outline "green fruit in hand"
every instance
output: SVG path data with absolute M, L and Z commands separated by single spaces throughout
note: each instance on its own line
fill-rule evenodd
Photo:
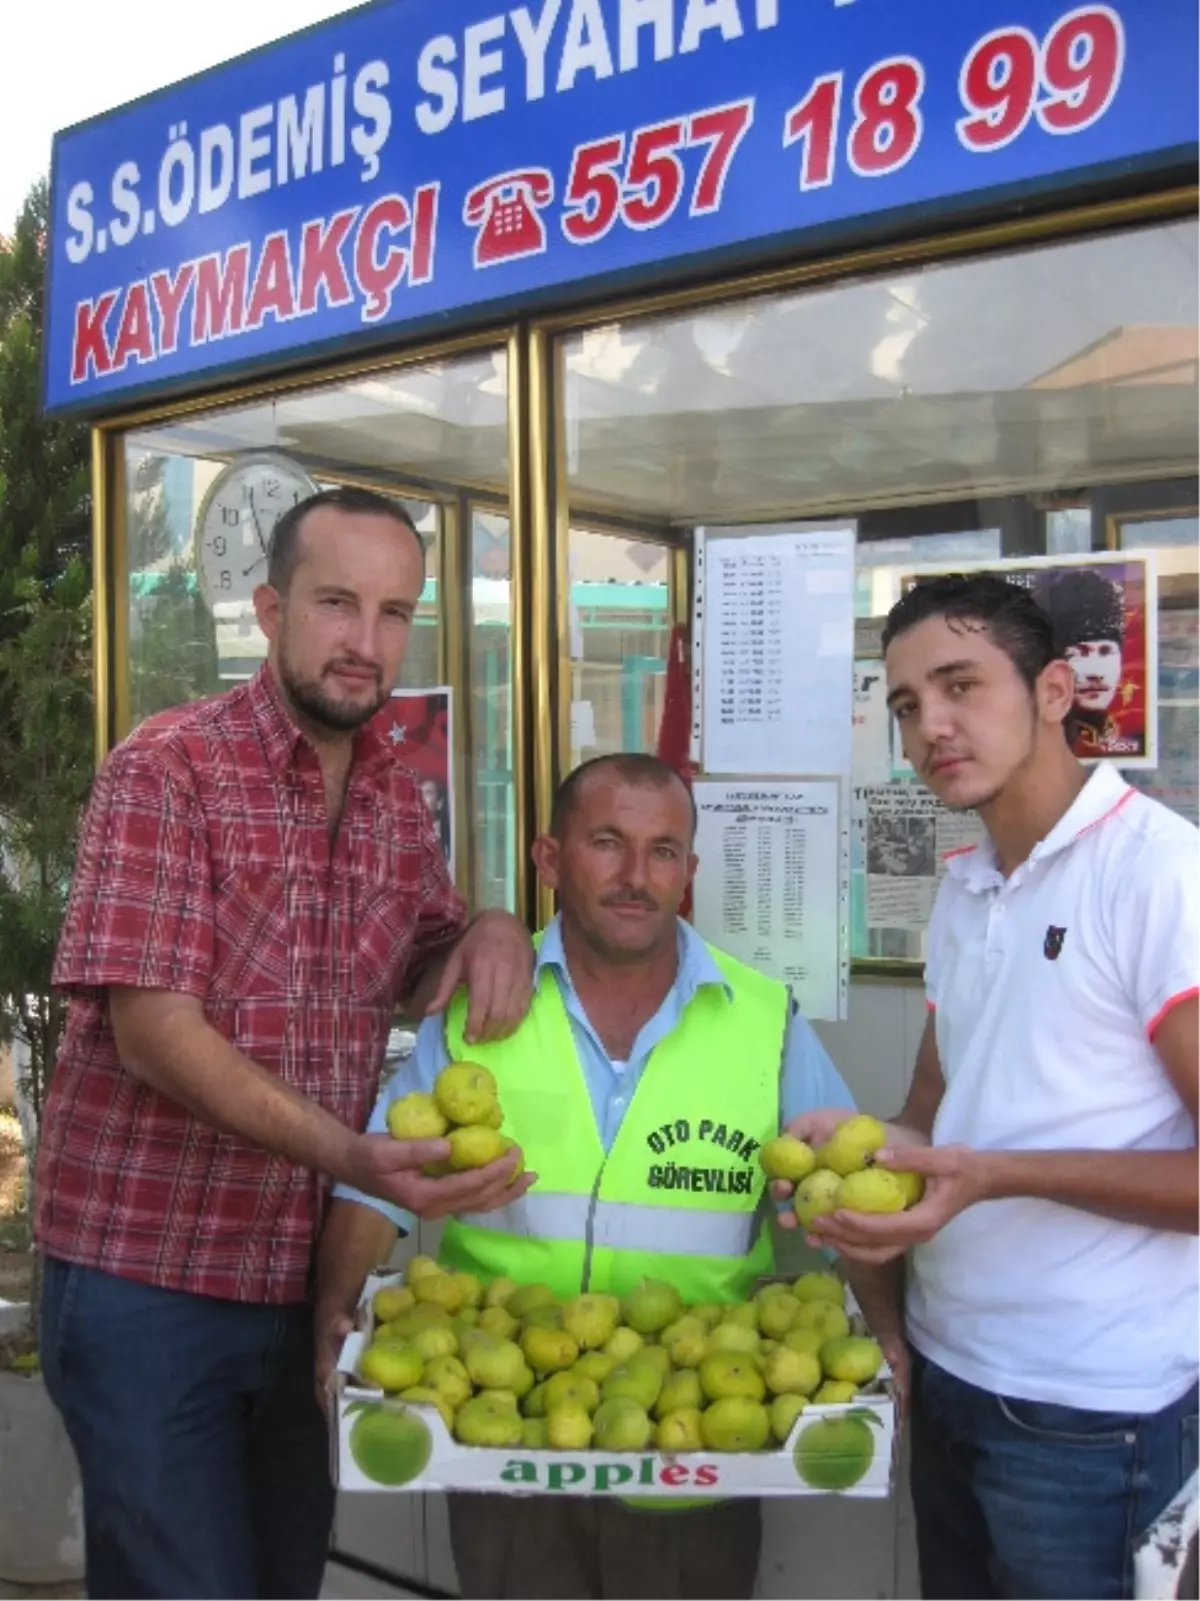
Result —
M 823 1300 L 802 1304 L 791 1332 L 801 1328 L 812 1328 L 821 1334 L 822 1341 L 847 1336 L 850 1331 L 849 1318 L 843 1309 Z
M 758 1401 L 742 1397 L 727 1397 L 715 1401 L 701 1415 L 700 1423 L 703 1441 L 710 1450 L 725 1452 L 743 1452 L 764 1449 L 770 1437 L 770 1419 L 766 1407 Z
M 665 1415 L 661 1415 L 655 1429 L 655 1444 L 660 1451 L 672 1454 L 704 1450 L 701 1408 L 693 1406 L 674 1410 Z
M 438 1107 L 451 1124 L 463 1126 L 484 1123 L 492 1117 L 497 1103 L 497 1088 L 495 1079 L 488 1069 L 472 1062 L 459 1062 L 448 1065 L 439 1075 L 434 1086 L 434 1097 Z
M 540 1376 L 570 1368 L 579 1357 L 579 1349 L 574 1339 L 564 1330 L 533 1326 L 526 1329 L 521 1340 L 521 1348 L 530 1366 Z
M 810 1272 L 800 1276 L 791 1287 L 791 1294 L 796 1301 L 826 1300 L 839 1307 L 843 1307 L 845 1299 L 845 1290 L 841 1279 L 835 1274 L 823 1272 Z
M 883 1353 L 877 1342 L 871 1338 L 847 1336 L 828 1340 L 822 1346 L 820 1352 L 821 1367 L 828 1378 L 863 1385 L 873 1380 L 883 1363 Z
M 545 1383 L 545 1407 L 547 1414 L 556 1409 L 566 1407 L 581 1409 L 590 1415 L 598 1407 L 600 1400 L 600 1387 L 595 1381 L 579 1374 L 575 1369 L 555 1372 Z
M 433 1452 L 433 1439 L 426 1424 L 415 1412 L 374 1408 L 359 1414 L 350 1430 L 349 1442 L 351 1454 L 362 1473 L 375 1483 L 391 1487 L 401 1486 L 419 1478 L 427 1466 Z
M 632 1329 L 621 1325 L 613 1334 L 603 1347 L 603 1351 L 613 1359 L 615 1364 L 620 1365 L 629 1359 L 633 1354 L 644 1346 L 644 1341 L 641 1335 Z
M 504 1302 L 505 1309 L 512 1316 L 520 1321 L 524 1320 L 534 1311 L 541 1308 L 558 1308 L 558 1300 L 553 1290 L 545 1283 L 532 1283 L 521 1286 L 510 1293 Z
M 456 1412 L 454 1423 L 454 1434 L 463 1444 L 495 1448 L 510 1448 L 520 1445 L 523 1437 L 523 1422 L 514 1404 L 509 1404 L 508 1400 L 491 1392 L 485 1392 L 466 1401 Z
M 372 1302 L 373 1315 L 377 1324 L 389 1322 L 412 1310 L 416 1303 L 412 1290 L 405 1286 L 391 1285 L 380 1289 L 375 1295 Z
M 797 1418 L 809 1404 L 808 1398 L 803 1394 L 788 1392 L 777 1395 L 772 1402 L 770 1408 L 771 1429 L 776 1441 L 782 1444 L 787 1441 Z
M 756 1330 L 737 1323 L 723 1322 L 711 1331 L 707 1343 L 709 1353 L 730 1352 L 748 1354 L 755 1352 L 760 1344 L 760 1337 Z
M 562 1310 L 564 1328 L 575 1340 L 581 1351 L 601 1348 L 615 1331 L 620 1317 L 620 1302 L 614 1297 L 601 1294 L 581 1294 L 565 1303 Z
M 850 1173 L 840 1184 L 837 1197 L 837 1209 L 870 1214 L 889 1214 L 904 1211 L 905 1203 L 904 1190 L 891 1171 L 879 1167 Z
M 784 1134 L 764 1143 L 759 1154 L 760 1165 L 769 1179 L 797 1183 L 808 1176 L 816 1167 L 816 1157 L 808 1144 L 789 1134 Z
M 815 1392 L 811 1398 L 814 1405 L 843 1405 L 852 1401 L 858 1392 L 858 1386 L 852 1382 L 839 1380 L 826 1380 Z
M 817 1357 L 783 1346 L 769 1360 L 763 1372 L 767 1387 L 773 1394 L 792 1393 L 811 1395 L 820 1385 L 822 1378 L 821 1363 Z
M 494 1340 L 489 1337 L 486 1341 L 473 1342 L 470 1348 L 464 1355 L 464 1361 L 473 1383 L 483 1389 L 506 1389 L 515 1388 L 527 1366 L 522 1349 L 511 1341 Z
M 575 1364 L 571 1371 L 581 1377 L 587 1378 L 600 1385 L 617 1364 L 613 1357 L 602 1351 L 588 1351 L 583 1354 Z
M 439 1108 L 433 1095 L 419 1092 L 413 1092 L 392 1103 L 387 1112 L 386 1119 L 389 1133 L 397 1140 L 422 1140 L 443 1138 L 449 1126 L 447 1119 Z
M 769 1338 L 781 1339 L 796 1320 L 800 1305 L 789 1293 L 773 1295 L 762 1301 L 759 1311 L 759 1323 L 763 1334 Z
M 601 1387 L 601 1394 L 604 1401 L 619 1399 L 631 1401 L 647 1412 L 655 1405 L 663 1386 L 663 1376 L 655 1365 L 631 1359 L 629 1363 L 615 1368 L 604 1381 Z
M 357 1367 L 358 1374 L 367 1384 L 389 1392 L 400 1391 L 420 1382 L 425 1361 L 414 1348 L 390 1343 L 370 1344 L 360 1355 Z
M 740 1398 L 761 1401 L 765 1393 L 765 1381 L 752 1357 L 736 1352 L 720 1352 L 706 1358 L 699 1371 L 703 1393 L 712 1401 L 731 1398 Z
M 504 1120 L 504 1114 L 498 1102 L 487 1115 L 479 1120 L 483 1125 L 498 1130 L 502 1128 Z
M 835 1210 L 841 1181 L 838 1175 L 827 1169 L 819 1169 L 797 1185 L 792 1208 L 801 1227 L 808 1228 L 817 1216 L 826 1215 Z
M 467 1171 L 487 1166 L 505 1153 L 506 1146 L 504 1137 L 492 1129 L 482 1125 L 468 1125 L 453 1128 L 447 1137 L 450 1147 L 449 1164 L 454 1171 Z
M 515 1281 L 507 1277 L 498 1277 L 490 1282 L 487 1286 L 484 1293 L 484 1307 L 489 1308 L 506 1307 L 508 1299 L 518 1289 Z
M 399 1392 L 398 1399 L 409 1403 L 434 1407 L 440 1414 L 448 1431 L 453 1428 L 454 1408 L 446 1399 L 434 1390 L 424 1386 L 414 1386 Z
M 654 1409 L 654 1415 L 660 1420 L 673 1411 L 702 1408 L 706 1404 L 698 1371 L 687 1369 L 672 1373 L 665 1380 Z
M 923 1197 L 925 1189 L 925 1179 L 923 1175 L 907 1171 L 889 1169 L 904 1195 L 905 1209 L 911 1208 L 916 1205 Z
M 625 1324 L 644 1336 L 657 1333 L 678 1318 L 682 1310 L 682 1300 L 678 1291 L 672 1284 L 646 1278 L 638 1287 L 625 1297 L 622 1308 Z
M 539 1450 L 548 1448 L 547 1429 L 547 1420 L 543 1417 L 527 1417 L 522 1420 L 522 1448 L 529 1450 Z
M 456 1356 L 438 1356 L 425 1364 L 421 1381 L 423 1387 L 433 1390 L 442 1397 L 451 1408 L 456 1408 L 472 1395 L 473 1387 L 467 1368 Z
M 585 1451 L 592 1441 L 593 1425 L 591 1414 L 579 1405 L 563 1405 L 548 1410 L 545 1421 L 547 1442 L 551 1449 L 571 1451 Z
M 652 1439 L 653 1427 L 647 1411 L 633 1399 L 621 1395 L 603 1399 L 593 1419 L 595 1447 L 601 1450 L 619 1452 L 644 1450 Z
M 838 1126 L 828 1142 L 816 1152 L 818 1165 L 831 1170 L 843 1178 L 865 1168 L 870 1157 L 887 1144 L 887 1132 L 881 1121 L 866 1115 L 858 1114 L 848 1118 Z
M 848 1414 L 841 1416 L 814 1420 L 801 1429 L 793 1454 L 794 1464 L 799 1477 L 812 1488 L 824 1491 L 846 1491 L 861 1481 L 870 1468 L 874 1457 L 875 1443 L 871 1425 L 874 1419 Z

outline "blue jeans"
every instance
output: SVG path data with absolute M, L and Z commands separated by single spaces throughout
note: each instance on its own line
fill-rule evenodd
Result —
M 967 1384 L 915 1353 L 911 1421 L 912 1481 L 923 1595 L 927 1601 L 977 1601 L 981 1598 L 1088 1598 L 1100 1601 L 1132 1595 L 1132 1554 L 1135 1538 L 1151 1525 L 1197 1467 L 1197 1387 L 1158 1413 L 1141 1415 L 1082 1410 L 1000 1396 Z
M 223 1301 L 162 1289 L 48 1258 L 42 1300 L 42 1360 L 48 1392 L 61 1413 L 78 1458 L 83 1483 L 88 1593 L 93 1598 L 317 1597 L 321 1585 L 333 1515 L 327 1428 L 315 1398 L 311 1311 L 306 1305 L 276 1307 Z

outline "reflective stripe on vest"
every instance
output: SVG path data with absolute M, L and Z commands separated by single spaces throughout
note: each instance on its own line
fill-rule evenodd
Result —
M 577 1241 L 590 1237 L 593 1248 L 692 1256 L 742 1256 L 750 1250 L 758 1225 L 756 1213 L 673 1208 L 598 1200 L 586 1195 L 530 1192 L 508 1206 L 485 1213 L 462 1214 L 462 1224 L 520 1238 Z

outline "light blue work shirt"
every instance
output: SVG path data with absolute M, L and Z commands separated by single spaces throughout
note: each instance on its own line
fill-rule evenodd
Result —
M 732 990 L 701 936 L 684 920 L 678 920 L 679 960 L 675 980 L 655 1015 L 642 1026 L 627 1062 L 613 1060 L 592 1025 L 572 983 L 563 946 L 560 918 L 556 916 L 546 929 L 536 957 L 535 985 L 546 968 L 553 974 L 562 994 L 600 1137 L 606 1153 L 612 1146 L 653 1048 L 680 1025 L 689 1002 L 702 986 L 718 985 L 732 1001 Z M 780 1084 L 780 1127 L 809 1110 L 854 1106 L 853 1098 L 816 1035 L 793 1001 Z M 413 1053 L 382 1087 L 368 1126 L 368 1133 L 387 1133 L 387 1112 L 393 1102 L 415 1091 L 429 1092 L 449 1059 L 444 1033 L 444 1020 L 440 1014 L 421 1023 Z M 410 1232 L 415 1220 L 407 1211 L 343 1185 L 336 1185 L 333 1196 L 366 1204 L 386 1215 L 404 1232 Z

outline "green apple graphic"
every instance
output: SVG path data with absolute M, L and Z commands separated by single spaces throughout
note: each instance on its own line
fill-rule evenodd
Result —
M 814 1489 L 824 1491 L 845 1491 L 862 1481 L 874 1459 L 875 1444 L 870 1425 L 882 1427 L 881 1421 L 871 1409 L 860 1408 L 837 1416 L 815 1420 L 801 1431 L 794 1450 L 794 1465 L 801 1480 Z
M 373 1482 L 390 1487 L 402 1486 L 420 1477 L 429 1463 L 433 1448 L 433 1441 L 425 1422 L 412 1410 L 401 1411 L 376 1405 L 364 1408 L 352 1426 L 349 1439 L 351 1453 L 359 1469 Z

